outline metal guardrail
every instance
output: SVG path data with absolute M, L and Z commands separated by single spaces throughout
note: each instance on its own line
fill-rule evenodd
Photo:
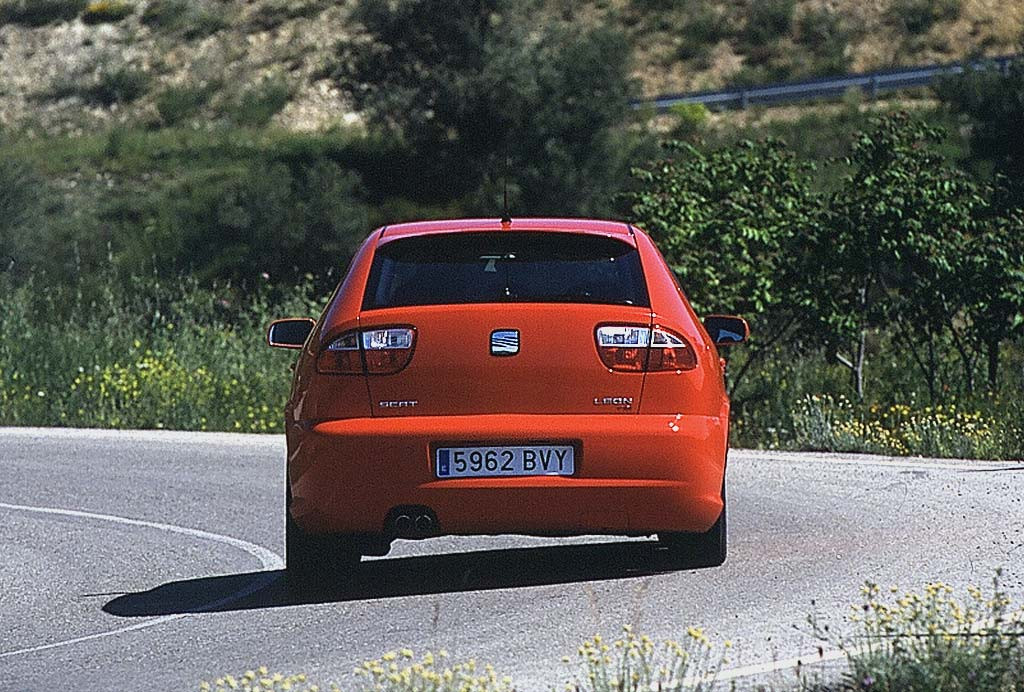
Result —
M 993 65 L 1006 75 L 1011 64 L 1024 56 L 1020 55 L 1007 55 L 964 63 L 960 62 L 853 74 L 843 76 L 751 87 L 740 87 L 715 91 L 706 91 L 667 95 L 632 102 L 634 109 L 653 107 L 661 113 L 678 104 L 703 104 L 711 109 L 734 108 L 743 109 L 750 105 L 761 104 L 767 105 L 838 96 L 852 88 L 859 88 L 872 98 L 884 91 L 931 85 L 941 76 L 963 73 L 966 68 L 977 69 Z

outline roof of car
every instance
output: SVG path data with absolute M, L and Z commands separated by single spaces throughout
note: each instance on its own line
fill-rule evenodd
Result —
M 519 231 L 566 232 L 615 236 L 627 241 L 632 241 L 632 230 L 630 225 L 623 222 L 575 218 L 513 218 L 510 223 L 504 224 L 497 218 L 476 218 L 413 222 L 383 226 L 380 238 L 389 240 L 397 238 L 442 233 L 469 232 L 500 232 L 504 230 Z

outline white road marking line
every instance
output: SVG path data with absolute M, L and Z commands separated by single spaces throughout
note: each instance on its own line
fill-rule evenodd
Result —
M 728 681 L 758 675 L 802 668 L 819 663 L 845 659 L 848 655 L 840 650 L 826 650 L 820 654 L 816 652 L 804 656 L 747 665 L 723 670 L 713 677 L 715 681 Z M 699 680 L 694 679 L 690 684 Z
M 284 569 L 284 560 L 275 553 L 261 546 L 239 539 L 206 531 L 157 522 L 134 519 L 113 515 L 56 508 L 19 505 L 0 502 L 0 509 L 4 509 L 106 521 L 126 525 L 150 528 L 229 545 L 250 554 L 260 562 L 264 570 L 274 571 Z M 151 627 L 186 617 L 190 614 L 211 610 L 246 597 L 265 588 L 280 578 L 280 574 L 267 574 L 254 580 L 245 588 L 211 602 L 192 608 L 188 612 L 162 616 L 112 630 L 47 644 L 0 653 L 0 658 L 43 651 L 107 637 Z

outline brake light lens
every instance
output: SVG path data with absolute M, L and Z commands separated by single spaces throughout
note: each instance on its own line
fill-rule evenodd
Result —
M 410 328 L 390 328 L 362 332 L 362 344 L 365 356 L 366 370 L 368 374 L 391 374 L 399 372 L 407 366 L 412 357 L 415 334 L 414 330 Z
M 604 326 L 597 329 L 597 342 L 599 355 L 605 366 L 612 370 L 626 372 L 642 372 L 645 366 L 651 329 L 647 328 L 628 326 Z
M 364 374 L 361 351 L 359 345 L 359 332 L 351 331 L 343 334 L 331 342 L 320 353 L 317 360 L 317 366 L 318 372 L 326 374 Z
M 614 371 L 628 372 L 684 371 L 693 369 L 697 366 L 696 352 L 684 337 L 659 327 L 651 328 L 622 325 L 610 325 L 597 328 L 596 336 L 599 356 L 605 366 Z
M 405 368 L 411 360 L 415 341 L 415 329 L 406 327 L 348 331 L 329 343 L 318 356 L 317 363 L 318 372 L 325 374 L 394 374 Z
M 652 333 L 652 340 L 647 368 L 648 372 L 663 371 L 684 371 L 694 369 L 697 364 L 696 353 L 687 340 L 681 336 L 660 328 L 653 328 Z

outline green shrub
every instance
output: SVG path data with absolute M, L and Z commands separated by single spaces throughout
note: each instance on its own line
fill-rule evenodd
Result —
M 630 626 L 625 626 L 621 637 L 608 643 L 599 635 L 583 643 L 578 652 L 578 674 L 566 687 L 577 692 L 615 692 L 625 690 L 664 690 L 687 689 L 701 691 L 715 687 L 715 678 L 725 660 L 714 648 L 702 628 L 689 627 L 683 642 L 669 640 L 658 646 L 647 636 L 636 634 Z M 565 657 L 562 662 L 570 664 L 571 658 Z M 726 641 L 724 646 L 731 649 L 731 642 Z
M 705 105 L 698 103 L 683 103 L 674 105 L 670 109 L 671 115 L 675 117 L 676 123 L 673 129 L 673 136 L 680 138 L 688 138 L 695 135 L 705 127 L 709 118 L 709 111 Z
M 183 0 L 152 0 L 143 11 L 141 19 L 142 23 L 156 30 L 177 34 L 188 40 L 204 38 L 228 26 L 228 16 L 225 8 Z
M 854 608 L 850 620 L 859 628 L 854 636 L 837 636 L 813 614 L 809 620 L 815 633 L 847 654 L 850 666 L 841 689 L 881 692 L 928 692 L 962 690 L 992 691 L 1024 689 L 1024 626 L 1019 619 L 1020 611 L 1010 612 L 1011 600 L 1000 584 L 1001 571 L 997 570 L 990 595 L 976 587 L 968 587 L 966 599 L 957 599 L 951 586 L 938 582 L 926 585 L 923 591 L 903 593 L 892 587 L 886 595 L 877 584 L 868 581 L 862 589 L 863 602 Z
M 153 28 L 166 29 L 177 28 L 189 12 L 191 4 L 188 0 L 151 0 L 143 11 L 141 18 L 142 23 Z
M 197 114 L 206 104 L 218 85 L 214 83 L 208 83 L 203 85 L 195 85 L 187 84 L 169 87 L 156 96 L 155 104 L 162 121 L 166 125 L 175 125 Z
M 887 18 L 892 24 L 903 27 L 908 34 L 918 35 L 927 33 L 936 22 L 956 19 L 960 14 L 962 7 L 962 0 L 895 0 L 887 13 Z
M 732 33 L 727 18 L 719 11 L 707 4 L 699 4 L 695 6 L 688 2 L 685 8 L 687 14 L 683 29 L 683 35 L 694 41 L 713 44 L 723 39 L 730 37 Z
M 792 413 L 794 437 L 797 448 L 815 451 L 854 452 L 885 454 L 908 454 L 909 450 L 897 435 L 877 421 L 863 422 L 850 401 L 845 396 L 818 395 L 806 395 Z
M 635 6 L 637 11 L 658 14 L 665 14 L 692 8 L 693 0 L 631 0 L 631 4 Z
M 692 61 L 690 68 L 697 69 L 707 69 L 710 65 L 712 53 L 712 45 L 690 40 L 684 38 L 677 46 L 673 57 L 680 60 Z
M 134 6 L 130 3 L 117 0 L 98 0 L 87 5 L 82 16 L 83 21 L 88 24 L 93 24 L 113 22 L 119 21 L 131 15 L 134 10 Z
M 313 0 L 305 2 L 294 2 L 290 0 L 277 0 L 264 4 L 255 9 L 249 20 L 249 24 L 256 29 L 266 31 L 271 30 L 292 19 L 314 16 L 324 9 L 325 3 L 321 0 Z
M 385 143 L 368 144 L 350 133 L 321 134 L 244 130 L 225 122 L 216 128 L 168 127 L 149 130 L 118 127 L 85 135 L 0 140 L 9 153 L 45 179 L 77 179 L 76 187 L 46 190 L 46 216 L 32 223 L 33 233 L 19 232 L 13 239 L 20 247 L 18 265 L 57 276 L 77 266 L 72 253 L 77 241 L 83 271 L 90 272 L 106 264 L 108 239 L 114 263 L 135 272 L 158 272 L 165 277 L 192 270 L 208 282 L 217 279 L 252 280 L 265 272 L 281 282 L 343 269 L 357 246 L 375 224 L 422 215 L 459 216 L 460 208 L 411 204 L 398 209 L 387 194 L 374 199 L 375 217 L 370 219 L 369 194 L 357 170 L 363 167 L 373 175 L 378 192 L 399 165 L 389 157 Z
M 754 50 L 747 54 L 747 58 L 753 64 L 746 64 L 730 77 L 730 85 L 736 87 L 755 87 L 788 79 L 792 73 L 791 65 L 787 62 L 778 63 L 775 59 L 775 45 L 773 44 L 762 49 Z
M 749 4 L 746 16 L 746 24 L 742 35 L 745 42 L 753 46 L 762 46 L 774 40 L 788 36 L 792 30 L 795 7 L 795 0 L 757 0 Z
M 219 7 L 199 7 L 190 13 L 182 32 L 183 37 L 188 40 L 193 40 L 207 37 L 227 27 L 229 23 L 226 9 Z
M 808 10 L 797 21 L 796 39 L 798 44 L 809 51 L 813 60 L 812 69 L 805 71 L 816 76 L 845 73 L 849 69 L 850 59 L 845 52 L 853 32 L 845 24 L 841 15 L 826 8 Z
M 292 94 L 292 89 L 285 79 L 279 76 L 272 76 L 245 90 L 231 107 L 227 116 L 235 123 L 244 127 L 264 127 L 287 104 Z
M 988 415 L 949 404 L 915 410 L 908 405 L 876 406 L 858 408 L 843 396 L 806 395 L 798 404 L 792 415 L 795 446 L 801 449 L 846 452 L 856 452 L 948 458 L 1017 458 L 1021 453 L 1021 441 L 1024 437 L 1024 426 L 1005 410 L 999 415 Z
M 109 106 L 116 103 L 125 104 L 133 102 L 149 89 L 151 75 L 135 67 L 128 65 L 102 65 L 95 75 L 73 75 L 60 78 L 52 87 L 48 94 L 49 98 L 58 99 L 73 97 L 78 97 L 90 104 Z
M 681 41 L 676 51 L 676 56 L 681 59 L 686 60 L 708 57 L 711 48 L 721 40 L 727 38 L 732 34 L 728 23 L 723 14 L 704 3 L 685 8 L 686 18 L 679 33 Z
M 82 94 L 89 100 L 108 106 L 115 103 L 124 104 L 130 103 L 141 96 L 148 90 L 150 82 L 149 74 L 137 68 L 130 66 L 117 66 L 101 70 L 99 75 L 94 84 Z
M 0 24 L 12 23 L 30 26 L 41 26 L 58 21 L 65 21 L 73 19 L 79 15 L 85 7 L 87 0 L 0 0 Z
M 369 229 L 358 176 L 328 160 L 289 164 L 251 156 L 238 161 L 202 166 L 153 195 L 142 207 L 130 196 L 119 209 L 111 208 L 109 218 L 121 245 L 117 260 L 125 266 L 155 266 L 160 271 L 194 271 L 206 281 L 222 278 L 250 281 L 266 272 L 277 281 L 290 279 L 310 270 L 320 273 L 329 268 L 342 266 Z M 138 233 L 140 215 L 144 219 L 145 233 Z

